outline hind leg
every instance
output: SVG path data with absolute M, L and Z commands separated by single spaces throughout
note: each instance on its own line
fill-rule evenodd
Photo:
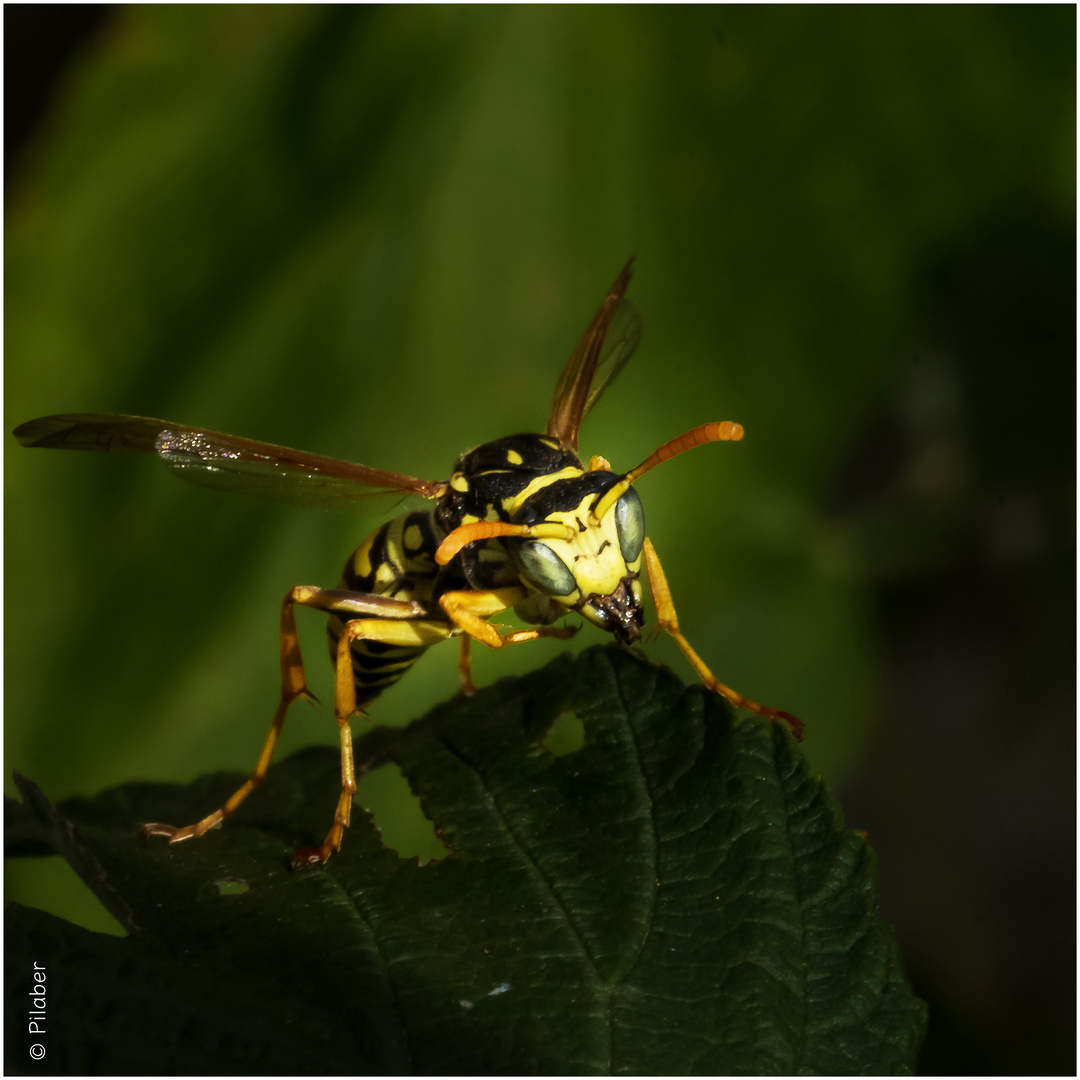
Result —
M 452 625 L 439 619 L 381 618 L 355 619 L 346 623 L 338 641 L 335 663 L 334 713 L 340 734 L 341 772 L 341 789 L 332 825 L 322 844 L 316 848 L 302 848 L 293 857 L 293 867 L 325 863 L 334 851 L 339 850 L 344 832 L 349 825 L 353 799 L 357 787 L 350 721 L 357 710 L 356 687 L 350 647 L 353 641 L 362 639 L 397 646 L 426 647 L 444 640 L 455 631 Z
M 221 807 L 192 825 L 181 827 L 160 823 L 147 823 L 141 831 L 141 836 L 162 835 L 174 843 L 201 836 L 223 823 L 263 781 L 270 766 L 289 706 L 300 697 L 312 698 L 307 683 L 296 627 L 294 609 L 297 604 L 324 611 L 342 614 L 382 614 L 390 619 L 414 617 L 425 609 L 418 605 L 363 593 L 352 593 L 345 590 L 325 590 L 309 586 L 294 586 L 283 600 L 280 619 L 279 644 L 281 672 L 281 696 L 270 728 L 255 768 L 250 776 Z

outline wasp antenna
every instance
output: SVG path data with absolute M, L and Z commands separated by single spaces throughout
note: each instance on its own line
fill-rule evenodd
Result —
M 740 441 L 745 433 L 743 427 L 735 422 L 723 421 L 701 425 L 665 443 L 637 467 L 631 470 L 600 499 L 592 511 L 594 522 L 599 522 L 632 484 L 643 475 L 660 464 L 686 451 L 707 443 L 717 441 Z
M 462 525 L 452 531 L 445 537 L 435 553 L 435 562 L 441 566 L 447 565 L 465 546 L 474 541 L 496 537 L 553 538 L 571 541 L 575 534 L 573 527 L 557 523 L 545 523 L 529 526 L 497 521 L 479 521 Z
M 643 462 L 627 474 L 627 478 L 631 483 L 658 465 L 684 452 L 710 442 L 719 441 L 739 441 L 743 438 L 744 430 L 740 424 L 728 420 L 701 425 L 671 440 L 659 448 Z

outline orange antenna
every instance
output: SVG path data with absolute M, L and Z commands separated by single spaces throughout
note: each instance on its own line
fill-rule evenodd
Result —
M 545 523 L 529 526 L 497 521 L 479 521 L 459 526 L 446 536 L 435 553 L 435 562 L 441 566 L 446 565 L 468 544 L 478 540 L 496 537 L 524 537 L 555 538 L 572 541 L 576 532 L 571 526 L 555 523 Z
M 671 440 L 663 445 L 638 466 L 631 470 L 600 499 L 592 511 L 593 523 L 598 524 L 617 501 L 636 480 L 658 465 L 684 452 L 710 442 L 721 441 L 738 441 L 743 438 L 744 430 L 740 424 L 728 421 L 703 424 Z

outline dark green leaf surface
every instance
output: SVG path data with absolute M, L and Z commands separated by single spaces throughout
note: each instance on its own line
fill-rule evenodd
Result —
M 48 1047 L 45 1071 L 660 1074 L 911 1072 L 925 1012 L 906 985 L 890 929 L 876 917 L 875 861 L 864 839 L 842 828 L 836 803 L 806 769 L 788 734 L 756 719 L 740 722 L 701 688 L 685 689 L 670 673 L 613 649 L 595 649 L 437 710 L 404 732 L 374 731 L 357 743 L 358 762 L 398 761 L 452 854 L 425 867 L 383 848 L 371 821 L 358 813 L 341 852 L 324 869 L 289 871 L 293 847 L 317 843 L 328 824 L 338 785 L 337 755 L 318 748 L 283 761 L 224 829 L 184 845 L 141 844 L 134 835 L 141 820 L 189 822 L 217 804 L 238 781 L 234 776 L 205 777 L 189 788 L 134 783 L 63 807 L 77 833 L 32 793 L 11 821 L 21 851 L 41 841 L 66 854 L 133 934 L 126 940 L 105 938 L 25 908 L 7 916 L 7 985 L 11 996 L 36 957 L 56 980 L 49 1018 L 64 1035 Z M 568 711 L 584 720 L 586 744 L 578 751 L 555 758 L 541 744 L 553 722 Z M 8 1060 L 26 1061 L 22 1028 L 9 1008 Z

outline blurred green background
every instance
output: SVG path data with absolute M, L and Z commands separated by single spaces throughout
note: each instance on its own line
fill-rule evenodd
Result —
M 850 826 L 867 830 L 880 856 L 883 915 L 895 923 L 911 979 L 931 1008 L 925 1073 L 1075 1072 L 1075 10 L 1071 7 L 175 7 L 101 9 L 74 35 L 71 9 L 5 8 L 8 123 L 5 307 L 5 427 L 54 411 L 120 412 L 165 417 L 439 480 L 461 450 L 500 435 L 543 427 L 559 369 L 625 259 L 637 256 L 631 294 L 646 323 L 638 354 L 583 428 L 582 449 L 629 469 L 668 438 L 709 419 L 742 422 L 745 441 L 695 450 L 638 485 L 688 638 L 726 683 L 807 721 L 806 754 L 840 794 Z M 292 583 L 335 585 L 346 556 L 379 519 L 294 510 L 178 484 L 149 459 L 22 450 L 6 439 L 5 761 L 57 799 L 138 778 L 186 781 L 208 770 L 250 770 L 276 703 L 278 605 Z M 7 864 L 6 894 L 101 929 L 107 920 L 51 860 Z M 435 649 L 371 711 L 378 723 L 406 723 L 455 690 L 454 648 Z M 439 851 L 398 776 L 368 777 L 358 800 L 374 807 L 388 844 L 426 859 Z M 540 665 L 567 646 L 548 641 L 475 659 L 480 682 Z M 337 740 L 329 709 L 294 708 L 281 750 Z M 324 703 L 332 698 L 320 617 L 300 613 L 310 681 Z M 690 670 L 667 640 L 647 648 L 689 680 Z M 64 58 L 41 89 L 42 56 Z M 586 628 L 571 647 L 600 639 Z

